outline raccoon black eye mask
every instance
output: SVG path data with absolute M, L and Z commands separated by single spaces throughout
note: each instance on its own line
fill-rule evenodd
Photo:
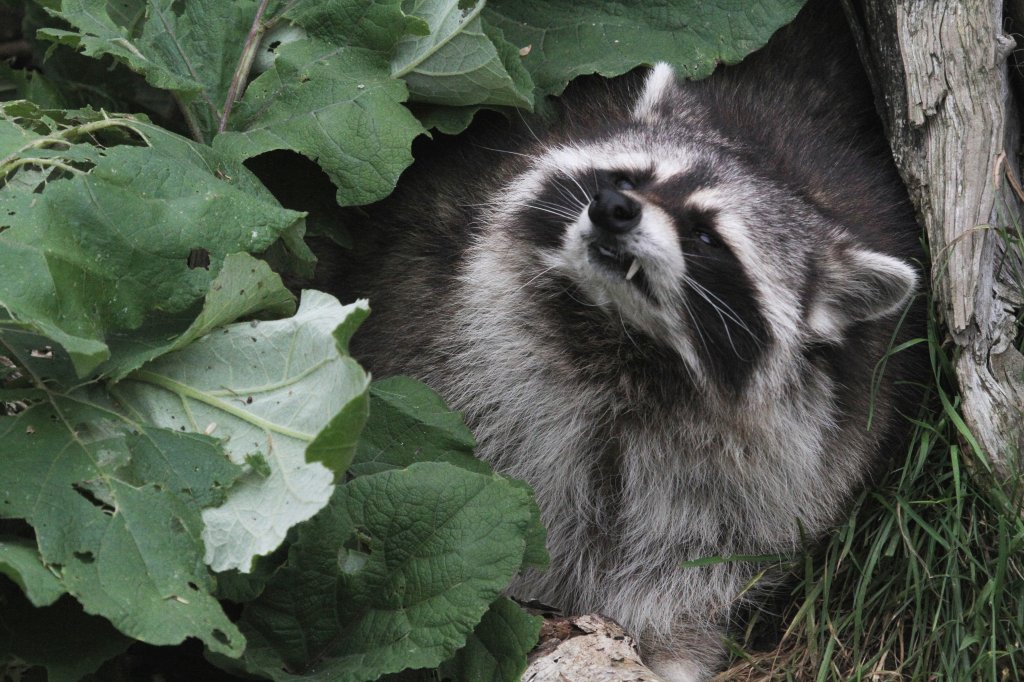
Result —
M 353 341 L 353 350 L 378 377 L 402 373 L 422 378 L 465 415 L 478 440 L 478 453 L 498 470 L 531 483 L 547 526 L 551 568 L 521 577 L 510 590 L 515 597 L 540 600 L 571 612 L 600 612 L 617 620 L 638 639 L 647 663 L 671 682 L 707 679 L 722 663 L 724 629 L 737 607 L 759 596 L 746 586 L 762 567 L 742 561 L 683 567 L 703 557 L 788 553 L 841 518 L 848 500 L 900 438 L 899 413 L 915 399 L 902 389 L 918 370 L 903 353 L 888 359 L 880 382 L 871 379 L 919 282 L 916 225 L 879 135 L 867 134 L 871 103 L 852 49 L 812 17 L 804 22 L 829 40 L 809 42 L 799 25 L 783 32 L 763 51 L 698 83 L 680 82 L 665 63 L 615 82 L 583 82 L 564 95 L 561 117 L 553 123 L 495 120 L 460 138 L 432 148 L 407 174 L 393 198 L 350 217 L 357 253 L 326 279 L 343 297 L 369 296 L 375 311 Z M 917 334 L 915 308 L 895 343 Z M 837 90 L 834 73 L 853 73 Z

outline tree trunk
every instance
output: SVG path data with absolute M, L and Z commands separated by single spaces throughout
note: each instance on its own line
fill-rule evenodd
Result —
M 1016 44 L 1003 30 L 1003 3 L 999 0 L 843 0 L 876 93 L 896 162 L 927 232 L 932 262 L 932 292 L 955 345 L 954 365 L 963 401 L 962 414 L 978 444 L 1001 477 L 1021 471 L 1018 456 L 1024 448 L 1024 357 L 1017 346 L 1018 320 L 1024 304 L 1024 269 L 1021 265 L 1021 195 L 1013 189 L 1018 177 L 1019 123 L 1017 106 L 1010 89 L 1007 59 Z M 1010 0 L 1019 8 L 1022 0 Z

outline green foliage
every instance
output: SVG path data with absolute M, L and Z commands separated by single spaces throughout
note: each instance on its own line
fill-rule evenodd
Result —
M 404 468 L 362 476 L 338 488 L 330 506 L 298 530 L 298 538 L 290 549 L 287 565 L 272 578 L 263 594 L 247 610 L 240 624 L 250 643 L 243 660 L 250 672 L 261 672 L 277 680 L 310 679 L 354 682 L 409 668 L 436 667 L 457 651 L 511 577 L 522 567 L 528 527 L 539 522 L 529 493 L 498 475 L 473 473 L 451 465 L 422 462 Z M 431 500 L 427 510 L 409 502 Z
M 522 62 L 542 92 L 557 94 L 576 76 L 593 73 L 609 76 L 620 75 L 638 63 L 632 55 L 643 55 L 642 62 L 665 61 L 673 63 L 679 73 L 693 79 L 705 77 L 720 63 L 735 63 L 765 43 L 778 27 L 792 21 L 805 0 L 756 0 L 740 3 L 730 0 L 677 0 L 655 3 L 637 3 L 618 0 L 586 0 L 569 3 L 555 3 L 542 0 L 490 0 L 484 15 L 491 25 L 502 29 L 507 40 L 531 48 Z
M 305 213 L 284 208 L 245 162 L 271 151 L 304 155 L 327 173 L 341 205 L 364 205 L 387 195 L 412 159 L 411 142 L 431 128 L 459 132 L 480 107 L 530 109 L 581 73 L 617 74 L 662 58 L 700 75 L 757 47 L 794 14 L 800 1 L 763 0 L 749 8 L 671 0 L 655 11 L 595 0 L 569 14 L 560 3 L 445 0 L 40 0 L 18 4 L 31 52 L 0 71 L 0 234 L 0 676 L 78 680 L 137 642 L 171 647 L 193 638 L 223 670 L 266 679 L 371 679 L 415 668 L 461 680 L 516 680 L 539 625 L 500 593 L 517 571 L 545 566 L 544 531 L 527 485 L 498 476 L 473 456 L 473 435 L 432 391 L 408 379 L 374 383 L 348 354 L 348 341 L 370 309 L 364 301 L 344 305 L 320 291 L 295 295 L 284 285 L 312 272 L 315 260 L 305 243 Z M 568 31 L 582 11 L 592 15 L 592 27 Z

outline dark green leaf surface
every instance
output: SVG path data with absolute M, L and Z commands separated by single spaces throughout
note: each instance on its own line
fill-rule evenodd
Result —
M 429 27 L 429 34 L 408 36 L 397 45 L 391 60 L 393 75 L 406 79 L 412 100 L 449 105 L 505 105 L 531 108 L 533 85 L 529 75 L 520 63 L 516 50 L 503 39 L 500 31 L 486 27 L 480 17 L 485 2 L 477 2 L 472 8 L 460 9 L 458 0 L 411 0 L 403 4 L 406 11 L 424 20 Z
M 412 162 L 410 143 L 424 129 L 402 104 L 407 98 L 405 83 L 392 78 L 386 56 L 362 47 L 339 47 L 312 37 L 280 46 L 274 66 L 251 83 L 232 117 L 230 131 L 216 137 L 214 148 L 239 160 L 281 148 L 296 151 L 317 162 L 338 188 L 337 199 L 343 206 L 368 203 L 386 196 L 393 188 L 401 172 Z
M 748 2 L 733 0 L 665 0 L 661 2 L 640 3 L 617 0 L 583 0 L 567 3 L 538 0 L 490 0 L 483 15 L 488 22 L 502 29 L 507 40 L 520 48 L 530 48 L 523 62 L 543 94 L 559 94 L 573 77 L 591 73 L 613 76 L 624 73 L 639 65 L 662 61 L 671 62 L 682 76 L 696 79 L 710 74 L 718 63 L 734 63 L 765 43 L 776 30 L 793 19 L 806 0 L 755 0 Z
M 25 519 L 35 529 L 42 561 L 53 569 L 63 586 L 88 612 L 104 616 L 128 636 L 156 644 L 178 644 L 187 637 L 199 637 L 210 649 L 237 657 L 244 647 L 244 639 L 210 594 L 210 578 L 202 559 L 200 505 L 215 500 L 239 472 L 227 462 L 216 442 L 209 438 L 148 428 L 137 432 L 102 424 L 103 417 L 117 417 L 81 401 L 53 396 L 50 401 L 36 404 L 14 417 L 0 417 L 0 516 Z
M 275 576 L 261 597 L 246 608 L 241 624 L 250 643 L 243 660 L 249 669 L 282 680 L 363 681 L 405 668 L 435 667 L 459 649 L 522 562 L 527 530 L 536 517 L 536 507 L 527 494 L 501 477 L 474 473 L 443 463 L 420 463 L 404 469 L 363 476 L 339 488 L 329 507 L 299 530 L 299 539 L 291 549 L 288 562 Z
M 394 377 L 375 382 L 370 386 L 370 416 L 357 447 L 356 456 L 350 468 L 350 473 L 357 476 L 398 468 L 404 468 L 416 462 L 429 461 L 447 462 L 478 473 L 490 473 L 489 466 L 472 455 L 475 442 L 471 433 L 465 426 L 460 415 L 448 409 L 440 397 L 422 383 L 405 377 Z
M 227 256 L 217 276 L 212 283 L 198 315 L 194 317 L 189 310 L 181 317 L 192 322 L 181 332 L 178 318 L 173 316 L 168 324 L 152 323 L 141 332 L 114 334 L 108 339 L 115 358 L 100 368 L 100 372 L 116 382 L 148 361 L 167 353 L 182 349 L 202 336 L 237 319 L 260 313 L 270 316 L 290 315 L 295 310 L 295 297 L 285 288 L 279 276 L 271 270 L 267 264 L 245 253 L 235 253 Z
M 518 605 L 505 597 L 501 597 L 492 604 L 469 638 L 465 647 L 459 650 L 455 656 L 441 666 L 440 670 L 443 677 L 462 682 L 518 682 L 527 666 L 526 656 L 537 642 L 543 618 L 526 614 Z
M 155 87 L 176 92 L 205 141 L 212 139 L 223 111 L 230 83 L 256 10 L 256 3 L 246 0 L 193 0 L 183 3 L 172 0 L 148 0 L 144 2 L 110 3 L 105 0 L 64 0 L 53 14 L 68 22 L 78 30 L 42 29 L 41 36 L 82 50 L 84 54 L 95 57 L 110 55 L 145 77 L 148 82 Z
M 49 606 L 66 592 L 56 577 L 43 564 L 34 542 L 14 537 L 0 537 L 0 573 L 5 575 L 21 588 L 27 598 L 36 606 Z
M 283 209 L 245 168 L 204 147 L 145 122 L 129 118 L 70 119 L 68 124 L 56 124 L 44 114 L 15 104 L 4 105 L 0 120 L 0 169 L 18 175 L 33 164 L 48 170 L 29 184 L 8 183 L 0 186 L 0 248 L 0 305 L 25 327 L 52 339 L 67 349 L 79 374 L 85 376 L 110 357 L 107 336 L 153 324 L 166 332 L 167 316 L 183 313 L 203 299 L 227 254 L 240 251 L 262 252 L 303 215 Z M 83 143 L 68 145 L 81 137 L 105 133 L 128 134 L 147 146 L 120 145 L 104 148 Z M 203 249 L 211 255 L 212 268 L 190 267 L 189 257 L 195 249 Z M 106 369 L 115 374 L 133 363 L 113 359 Z

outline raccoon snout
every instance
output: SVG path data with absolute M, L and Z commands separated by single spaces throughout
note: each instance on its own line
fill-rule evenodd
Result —
M 635 200 L 613 189 L 601 189 L 594 197 L 588 208 L 588 215 L 593 225 L 600 230 L 616 234 L 623 234 L 630 231 L 639 224 L 642 211 L 641 205 Z

